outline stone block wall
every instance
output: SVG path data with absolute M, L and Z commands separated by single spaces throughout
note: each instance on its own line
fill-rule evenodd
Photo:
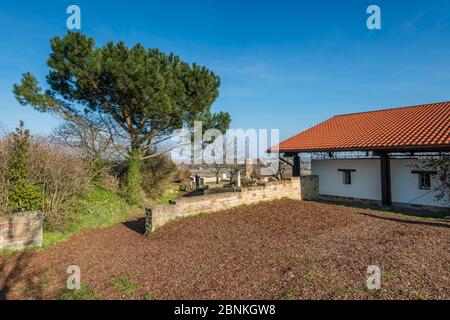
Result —
M 284 198 L 301 199 L 301 191 L 300 180 L 297 176 L 292 178 L 293 179 L 276 182 L 267 183 L 267 185 L 259 187 L 253 187 L 237 189 L 233 192 L 220 193 L 180 199 L 176 201 L 176 204 L 159 205 L 146 209 L 146 233 L 150 233 L 165 224 L 175 219 L 192 216 L 197 214 L 218 211 L 244 205 L 254 204 L 263 201 L 269 201 Z
M 309 175 L 307 176 L 301 176 L 301 190 L 302 200 L 313 200 L 318 198 L 319 194 L 319 177 L 314 175 Z
M 42 245 L 43 237 L 43 215 L 39 212 L 27 212 L 8 215 L 0 215 L 0 249 L 21 249 L 29 247 Z

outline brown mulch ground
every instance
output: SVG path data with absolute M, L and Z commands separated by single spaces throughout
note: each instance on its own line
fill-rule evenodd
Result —
M 442 219 L 416 218 L 384 212 L 321 203 L 282 200 L 181 220 L 162 227 L 148 238 L 141 235 L 144 225 L 143 218 L 104 229 L 85 231 L 50 249 L 19 254 L 9 257 L 0 257 L 0 298 L 50 299 L 58 297 L 66 282 L 66 268 L 70 265 L 79 265 L 82 272 L 82 282 L 101 299 L 133 298 L 180 299 L 392 299 L 450 299 L 450 221 Z M 378 265 L 382 272 L 382 290 L 370 291 L 365 288 L 368 265 Z

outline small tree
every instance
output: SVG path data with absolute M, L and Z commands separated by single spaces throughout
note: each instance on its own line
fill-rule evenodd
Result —
M 280 160 L 277 167 L 277 171 L 274 175 L 274 176 L 277 180 L 281 181 L 286 177 L 286 173 L 289 168 L 287 163 Z
M 220 175 L 224 168 L 226 168 L 226 164 L 220 163 L 214 163 L 209 166 L 209 172 L 210 170 L 212 174 L 213 173 L 216 180 L 216 184 L 218 184 L 220 179 Z
M 41 187 L 30 182 L 29 177 L 28 164 L 30 143 L 29 141 L 30 137 L 29 130 L 24 129 L 24 124 L 21 120 L 20 124 L 15 133 L 10 134 L 8 141 L 8 146 L 10 158 L 8 164 L 8 210 L 13 213 L 28 211 L 39 210 L 42 208 L 43 200 L 43 192 Z

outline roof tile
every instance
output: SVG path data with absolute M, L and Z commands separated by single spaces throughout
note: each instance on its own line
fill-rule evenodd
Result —
M 341 151 L 347 150 L 390 149 L 412 147 L 450 147 L 450 102 L 445 102 L 365 112 L 341 115 L 336 116 L 282 142 L 277 146 L 270 149 L 274 151 L 287 152 Z

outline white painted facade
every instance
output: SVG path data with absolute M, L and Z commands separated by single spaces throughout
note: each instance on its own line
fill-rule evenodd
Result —
M 319 194 L 325 195 L 358 198 L 381 201 L 381 172 L 379 159 L 327 159 L 325 160 L 312 160 L 312 175 L 317 175 L 319 178 Z M 396 203 L 415 204 L 442 207 L 447 207 L 450 205 L 443 200 L 437 201 L 435 198 L 436 193 L 433 191 L 436 187 L 438 182 L 432 177 L 430 190 L 419 189 L 419 179 L 418 175 L 411 172 L 417 168 L 414 166 L 420 163 L 420 159 L 391 159 L 391 185 L 392 201 Z M 343 183 L 343 173 L 338 169 L 356 170 L 351 175 L 352 182 L 349 186 Z

